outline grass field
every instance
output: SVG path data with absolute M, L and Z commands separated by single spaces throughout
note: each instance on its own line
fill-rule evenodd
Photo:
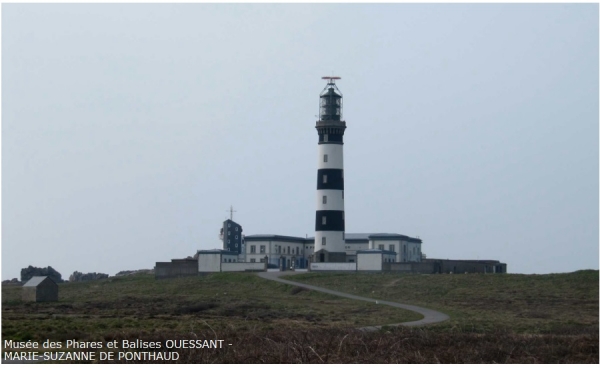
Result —
M 448 275 L 359 274 L 299 273 L 289 278 L 297 281 L 379 299 L 419 305 L 442 311 L 452 316 L 450 321 L 421 328 L 388 328 L 367 334 L 353 327 L 391 323 L 420 319 L 420 315 L 378 304 L 348 300 L 262 279 L 255 274 L 221 274 L 169 280 L 154 280 L 153 275 L 138 275 L 88 282 L 60 284 L 59 302 L 45 303 L 21 302 L 20 287 L 2 286 L 2 338 L 23 341 L 64 340 L 101 341 L 136 339 L 164 342 L 168 339 L 222 339 L 231 344 L 222 349 L 158 349 L 179 352 L 179 363 L 517 363 L 598 363 L 598 271 L 581 271 L 567 274 L 535 275 L 490 274 Z
M 586 270 L 572 273 L 539 275 L 501 274 L 438 274 L 432 275 L 340 273 L 335 274 L 313 273 L 299 274 L 287 278 L 291 280 L 378 299 L 418 305 L 441 311 L 449 315 L 451 320 L 429 328 L 437 330 L 457 329 L 481 333 L 502 330 L 518 333 L 552 333 L 598 331 L 599 315 L 599 271 Z
M 265 280 L 255 274 L 221 273 L 198 277 L 161 280 L 155 280 L 153 275 L 140 275 L 85 282 L 59 284 L 59 302 L 43 303 L 21 302 L 20 286 L 2 286 L 2 339 L 26 340 L 57 339 L 97 339 L 115 331 L 127 333 L 140 330 L 150 332 L 172 331 L 195 332 L 205 329 L 225 329 L 235 330 L 254 329 L 308 329 L 316 327 L 352 327 L 374 325 L 421 319 L 419 314 L 395 308 L 335 297 L 325 294 Z

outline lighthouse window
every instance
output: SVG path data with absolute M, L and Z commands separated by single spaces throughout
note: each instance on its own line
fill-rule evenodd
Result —
M 322 224 L 325 225 L 326 223 L 326 216 L 322 216 Z
M 328 134 L 324 134 L 324 142 L 328 142 Z
M 322 237 L 322 245 L 326 245 L 326 237 Z
M 327 202 L 327 196 L 323 196 L 323 202 L 321 203 L 326 204 Z
M 328 156 L 326 153 L 324 156 L 324 162 L 328 162 Z
M 327 183 L 327 175 L 323 175 L 323 183 Z

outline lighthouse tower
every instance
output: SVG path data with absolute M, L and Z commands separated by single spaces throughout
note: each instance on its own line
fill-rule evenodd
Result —
M 316 123 L 316 128 L 319 136 L 318 149 L 317 200 L 315 227 L 315 250 L 313 262 L 346 262 L 345 241 L 344 192 L 343 159 L 343 136 L 347 125 L 342 119 L 342 95 L 334 82 L 341 78 L 329 76 L 321 78 L 329 81 L 320 95 L 320 106 L 319 119 Z

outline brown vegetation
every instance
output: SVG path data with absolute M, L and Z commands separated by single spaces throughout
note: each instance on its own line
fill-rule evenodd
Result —
M 515 334 L 505 331 L 483 334 L 461 331 L 435 332 L 425 329 L 401 328 L 367 333 L 349 329 L 289 330 L 257 331 L 236 331 L 232 330 L 216 332 L 205 330 L 196 334 L 177 334 L 165 333 L 129 335 L 115 334 L 107 336 L 107 340 L 139 339 L 149 341 L 164 341 L 168 339 L 223 339 L 225 344 L 222 349 L 158 349 L 153 351 L 174 351 L 179 353 L 178 363 L 287 363 L 401 363 L 593 363 L 598 364 L 599 340 L 588 334 L 554 335 L 533 335 Z

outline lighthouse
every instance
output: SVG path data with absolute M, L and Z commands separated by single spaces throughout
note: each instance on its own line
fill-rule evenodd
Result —
M 318 135 L 318 159 L 315 234 L 314 262 L 346 262 L 345 239 L 344 192 L 343 157 L 343 136 L 347 125 L 342 119 L 342 95 L 335 83 L 340 77 L 329 76 L 321 78 L 328 81 L 320 96 L 319 121 L 315 122 Z

